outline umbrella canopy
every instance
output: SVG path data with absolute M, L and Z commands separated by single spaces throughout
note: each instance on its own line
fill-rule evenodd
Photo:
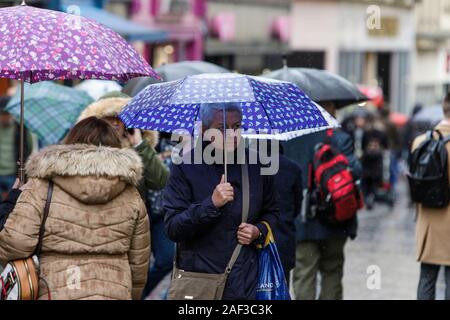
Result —
M 164 81 L 171 81 L 180 79 L 187 76 L 205 73 L 229 73 L 230 71 L 222 67 L 208 62 L 200 61 L 185 61 L 181 62 L 162 65 L 157 68 L 158 72 Z
M 119 116 L 127 127 L 168 132 L 176 132 L 181 129 L 193 133 L 195 121 L 199 120 L 199 109 L 201 103 L 240 103 L 243 114 L 243 126 L 245 131 L 250 131 L 261 134 L 287 134 L 294 131 L 298 135 L 310 133 L 322 129 L 338 126 L 337 122 L 323 109 L 319 107 L 293 83 L 264 78 L 230 73 L 223 74 L 206 74 L 189 76 L 177 81 L 150 85 L 146 88 L 127 105 Z
M 205 73 L 228 73 L 229 70 L 214 64 L 202 61 L 184 61 L 182 62 L 172 63 L 163 65 L 155 69 L 165 82 L 172 81 L 180 79 L 187 76 Z M 133 97 L 139 93 L 144 88 L 149 85 L 158 82 L 153 79 L 146 77 L 141 77 L 130 80 L 124 88 L 123 92 Z
M 427 123 L 433 126 L 437 124 L 444 119 L 444 115 L 442 106 L 440 105 L 435 105 L 433 106 L 425 107 L 414 116 L 413 119 L 414 122 L 418 122 Z
M 46 80 L 65 79 L 95 79 L 125 81 L 138 76 L 149 76 L 159 79 L 158 75 L 148 64 L 126 41 L 113 31 L 89 19 L 83 17 L 50 10 L 41 9 L 27 6 L 24 1 L 20 6 L 9 7 L 0 9 L 0 77 L 21 80 L 20 141 L 19 179 L 24 182 L 24 82 L 32 83 Z
M 126 81 L 136 76 L 149 76 L 159 79 L 158 75 L 138 53 L 119 35 L 113 31 L 94 21 L 83 17 L 56 11 L 36 8 L 22 4 L 22 5 L 0 9 L 0 77 L 16 79 L 31 82 L 59 79 L 87 79 L 91 78 L 122 81 Z
M 391 112 L 389 117 L 391 122 L 398 127 L 404 127 L 408 122 L 409 118 L 407 115 L 397 112 Z
M 92 80 L 86 80 L 79 84 L 75 86 L 76 89 L 81 90 L 89 94 L 94 100 L 98 100 L 101 97 L 110 92 L 117 91 L 121 91 L 122 87 L 118 83 L 114 81 L 96 80 L 90 79 Z
M 68 87 L 51 82 L 42 82 L 32 85 L 26 85 L 27 94 L 25 98 L 25 102 L 27 106 L 27 112 L 25 116 L 25 126 L 30 130 L 36 134 L 44 145 L 54 144 L 60 142 L 76 121 L 78 117 L 87 105 L 94 101 L 87 93 Z M 7 105 L 6 110 L 16 118 L 20 118 L 20 92 L 17 92 Z
M 371 103 L 376 107 L 379 108 L 383 107 L 385 103 L 384 98 L 384 96 L 382 88 L 376 86 L 372 86 L 358 85 L 358 88 L 362 94 L 366 95 Z
M 264 75 L 266 77 L 295 83 L 299 87 L 315 102 L 319 102 L 331 101 L 335 103 L 338 109 L 342 108 L 351 104 L 362 102 L 368 100 L 366 96 L 360 92 L 356 86 L 347 80 L 339 76 L 323 70 L 304 68 L 291 68 L 286 67 Z

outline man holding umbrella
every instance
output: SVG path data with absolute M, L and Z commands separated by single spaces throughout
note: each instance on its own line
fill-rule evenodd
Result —
M 287 138 L 336 127 L 336 121 L 292 83 L 239 74 L 226 73 L 188 76 L 180 80 L 148 86 L 126 106 L 119 116 L 127 127 L 176 133 L 188 138 L 198 135 L 195 124 L 200 118 L 205 136 L 210 138 L 207 143 L 197 143 L 193 150 L 183 154 L 182 162 L 174 161 L 163 201 L 166 229 L 169 237 L 178 244 L 169 298 L 180 299 L 255 299 L 257 291 L 257 254 L 254 242 L 263 239 L 267 230 L 265 223 L 275 228 L 279 219 L 273 176 L 278 168 L 278 161 L 269 161 L 266 166 L 255 161 L 259 156 L 243 148 L 240 137 L 242 129 L 248 139 L 255 135 L 260 139 L 276 139 Z M 232 135 L 217 135 L 225 129 L 231 129 Z M 219 155 L 223 156 L 221 163 L 215 159 Z M 243 161 L 244 153 L 251 161 Z M 216 135 L 208 135 L 215 129 Z
M 224 164 L 208 164 L 204 159 L 200 165 L 191 161 L 192 164 L 183 163 L 172 166 L 171 173 L 164 197 L 165 225 L 170 239 L 178 243 L 177 258 L 177 268 L 186 271 L 213 274 L 223 273 L 238 243 L 243 247 L 229 275 L 222 298 L 226 300 L 254 300 L 256 296 L 258 269 L 258 255 L 255 241 L 264 239 L 268 229 L 261 221 L 268 222 L 272 227 L 278 223 L 279 214 L 273 176 L 260 176 L 261 164 L 248 164 L 249 205 L 248 222 L 242 223 L 242 211 L 243 201 L 242 190 L 245 186 L 241 174 L 242 165 L 235 161 L 227 166 L 228 183 L 224 180 Z M 224 130 L 224 111 L 226 115 L 226 129 L 236 130 L 236 135 L 232 137 L 227 136 L 226 151 L 236 158 L 238 144 L 242 143 L 240 133 L 242 114 L 239 104 L 203 104 L 200 108 L 200 115 L 204 132 L 209 129 Z M 215 152 L 223 153 L 223 144 L 214 139 L 210 142 L 204 142 L 200 147 L 204 150 L 212 143 Z M 249 150 L 245 150 L 245 155 L 249 156 Z

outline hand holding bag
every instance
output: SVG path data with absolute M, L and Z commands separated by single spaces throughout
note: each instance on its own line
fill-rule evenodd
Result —
M 234 250 L 229 262 L 224 273 L 220 274 L 213 274 L 193 272 L 187 272 L 178 268 L 177 267 L 177 249 L 175 253 L 174 266 L 174 270 L 172 275 L 172 279 L 168 294 L 168 300 L 221 300 L 223 295 L 227 279 L 239 255 L 242 248 L 242 244 L 238 244 Z M 249 188 L 248 167 L 246 163 L 241 166 L 242 180 L 242 191 L 243 195 L 242 212 L 242 221 L 243 223 L 247 222 L 249 206 Z
M 34 254 L 30 257 L 23 259 L 18 259 L 8 263 L 0 276 L 0 300 L 37 300 L 39 293 L 39 281 L 40 277 L 39 262 L 39 258 L 42 247 L 42 242 L 45 230 L 45 225 L 48 215 L 53 192 L 53 183 L 51 180 L 49 184 L 46 202 L 44 209 L 43 216 L 39 233 L 39 239 Z M 50 298 L 50 294 L 48 290 L 49 300 Z
M 289 290 L 279 254 L 271 228 L 267 222 L 263 221 L 266 226 L 268 231 L 264 245 L 260 246 L 259 259 L 259 270 L 256 300 L 291 300 L 289 293 Z

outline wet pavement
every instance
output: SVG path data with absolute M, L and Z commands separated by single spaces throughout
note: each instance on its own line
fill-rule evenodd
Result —
M 416 261 L 415 246 L 415 207 L 408 207 L 406 182 L 403 178 L 398 185 L 395 208 L 391 209 L 383 204 L 377 204 L 372 212 L 365 210 L 360 213 L 358 235 L 357 239 L 348 243 L 346 247 L 346 260 L 344 278 L 344 299 L 357 300 L 412 300 L 416 299 L 420 268 L 420 264 Z M 442 270 L 439 278 L 437 290 L 437 299 L 443 299 L 444 287 Z M 379 273 L 379 282 L 374 281 Z

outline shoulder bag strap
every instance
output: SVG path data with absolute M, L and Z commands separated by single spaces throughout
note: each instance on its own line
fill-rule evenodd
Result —
M 243 162 L 245 163 L 241 165 L 242 181 L 242 223 L 246 223 L 248 219 L 249 209 L 249 179 L 248 166 L 246 161 Z M 242 244 L 238 244 L 235 249 L 229 262 L 226 269 L 226 273 L 229 274 L 238 258 L 239 255 L 242 248 Z
M 47 196 L 46 203 L 44 209 L 43 216 L 40 228 L 39 234 L 39 238 L 37 246 L 35 250 L 34 255 L 40 256 L 42 248 L 43 237 L 45 232 L 45 227 L 46 221 L 48 217 L 51 200 L 52 198 L 54 182 L 50 180 L 49 183 Z

